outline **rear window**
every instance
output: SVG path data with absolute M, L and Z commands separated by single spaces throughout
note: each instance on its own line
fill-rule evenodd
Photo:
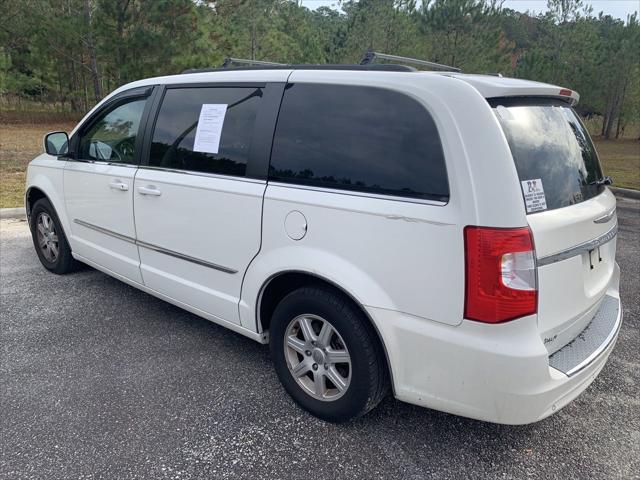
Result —
M 401 93 L 381 88 L 323 84 L 293 84 L 286 89 L 278 119 L 272 152 L 269 179 L 285 182 L 337 189 L 441 201 L 447 201 L 450 196 L 441 141 L 434 120 L 426 109 L 412 98 Z
M 586 129 L 573 109 L 566 103 L 549 99 L 495 99 L 491 103 L 507 138 L 512 154 L 521 184 L 525 204 L 528 213 L 555 209 L 576 204 L 596 196 L 605 188 L 597 183 L 604 176 L 594 147 Z

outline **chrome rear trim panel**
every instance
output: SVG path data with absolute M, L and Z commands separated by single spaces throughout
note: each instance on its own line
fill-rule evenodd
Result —
M 617 234 L 618 227 L 617 222 L 611 229 L 604 234 L 594 239 L 554 254 L 543 257 L 537 259 L 537 266 L 543 266 L 555 263 L 593 250 L 605 244 L 614 239 Z

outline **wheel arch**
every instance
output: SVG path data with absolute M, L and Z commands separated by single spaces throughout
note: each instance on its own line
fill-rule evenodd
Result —
M 42 198 L 46 199 L 53 205 L 49 197 L 40 187 L 36 186 L 31 186 L 26 189 L 25 195 L 25 205 L 26 213 L 27 217 L 30 217 L 33 206 L 36 202 Z
M 255 313 L 257 325 L 261 333 L 268 332 L 272 314 L 280 300 L 292 291 L 301 287 L 311 285 L 318 285 L 328 287 L 342 295 L 363 313 L 372 329 L 384 355 L 384 360 L 394 394 L 395 390 L 390 359 L 384 339 L 377 325 L 362 303 L 344 287 L 318 273 L 301 270 L 285 270 L 274 274 L 265 280 L 260 289 L 256 303 L 256 309 Z
M 72 248 L 70 235 L 71 231 L 69 222 L 66 212 L 63 194 L 63 169 L 46 169 L 46 174 L 40 166 L 30 167 L 28 173 L 28 180 L 24 198 L 27 217 L 30 224 L 30 219 L 31 211 L 35 202 L 42 198 L 46 198 L 54 209 L 63 230 Z

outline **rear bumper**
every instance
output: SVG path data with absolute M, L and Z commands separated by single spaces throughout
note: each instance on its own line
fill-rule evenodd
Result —
M 590 365 L 609 345 L 616 337 L 620 328 L 622 319 L 620 299 L 606 294 L 597 311 L 591 321 L 575 339 L 548 357 L 550 366 L 571 377 Z
M 527 424 L 543 419 L 567 405 L 588 387 L 601 371 L 615 345 L 622 320 L 622 313 L 616 280 L 607 293 L 617 308 L 611 330 L 601 343 L 594 345 L 591 354 L 583 352 L 568 375 L 550 365 L 552 361 L 540 337 L 535 315 L 499 325 L 488 325 L 465 320 L 459 326 L 450 326 L 387 310 L 368 309 L 384 339 L 392 373 L 395 396 L 402 401 L 476 419 L 505 424 Z M 576 341 L 588 334 L 589 326 Z

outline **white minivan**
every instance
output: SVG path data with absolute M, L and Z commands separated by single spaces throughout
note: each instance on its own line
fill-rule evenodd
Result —
M 545 418 L 576 398 L 598 376 L 614 346 L 622 319 L 615 254 L 617 229 L 616 204 L 587 131 L 572 108 L 578 101 L 578 93 L 552 85 L 497 76 L 425 71 L 390 64 L 359 66 L 281 66 L 214 70 L 142 80 L 120 87 L 91 110 L 70 135 L 58 131 L 45 137 L 45 152 L 29 164 L 25 200 L 36 253 L 46 269 L 59 274 L 71 272 L 77 260 L 207 319 L 270 346 L 275 368 L 286 391 L 306 410 L 328 421 L 348 421 L 374 408 L 390 389 L 402 401 L 473 418 L 505 424 L 524 424 Z

